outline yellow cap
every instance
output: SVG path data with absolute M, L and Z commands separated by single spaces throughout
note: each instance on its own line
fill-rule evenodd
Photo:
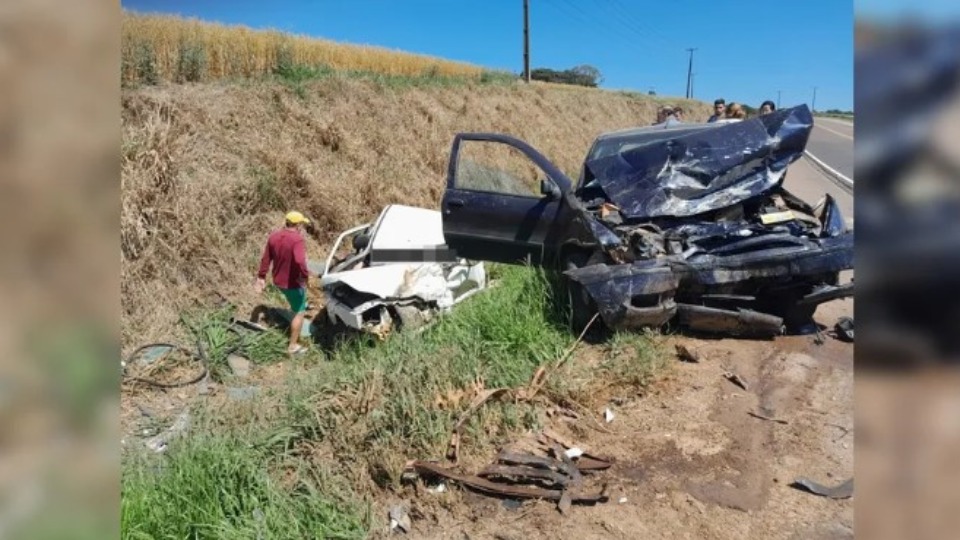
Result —
M 296 224 L 303 223 L 310 223 L 310 220 L 306 218 L 303 214 L 297 211 L 291 211 L 286 214 L 285 218 L 288 223 Z

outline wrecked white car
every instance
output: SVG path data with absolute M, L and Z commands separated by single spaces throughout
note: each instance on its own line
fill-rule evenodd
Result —
M 323 267 L 320 280 L 326 299 L 325 314 L 330 324 L 377 335 L 383 337 L 393 330 L 406 330 L 423 327 L 453 306 L 486 287 L 486 277 L 483 263 L 453 258 L 444 243 L 441 215 L 438 211 L 401 205 L 390 205 L 383 210 L 376 221 L 347 230 L 337 238 Z M 338 256 L 344 250 L 346 255 Z

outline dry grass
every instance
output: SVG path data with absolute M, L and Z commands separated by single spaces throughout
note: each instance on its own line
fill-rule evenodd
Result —
M 319 235 L 308 243 L 308 257 L 322 258 L 337 232 L 371 218 L 386 204 L 399 203 L 437 208 L 442 194 L 450 143 L 458 131 L 491 131 L 512 134 L 534 145 L 566 172 L 575 176 L 590 142 L 600 132 L 653 122 L 656 102 L 601 90 L 563 88 L 541 85 L 439 87 L 386 89 L 372 81 L 338 76 L 305 84 L 305 99 L 285 85 L 267 82 L 244 85 L 193 85 L 126 89 L 122 99 L 122 158 L 121 275 L 124 346 L 170 336 L 182 308 L 216 290 L 248 308 L 254 300 L 250 285 L 266 233 L 279 224 L 284 211 L 293 207 L 310 214 L 318 225 Z M 704 104 L 686 103 L 691 117 L 709 114 Z
M 302 66 L 323 66 L 337 70 L 365 71 L 389 75 L 478 77 L 485 71 L 478 66 L 376 47 L 345 44 L 273 31 L 261 31 L 242 26 L 230 26 L 171 16 L 134 14 L 125 11 L 121 24 L 122 78 L 125 84 L 136 83 L 207 81 L 228 78 L 248 78 L 268 75 L 283 67 Z

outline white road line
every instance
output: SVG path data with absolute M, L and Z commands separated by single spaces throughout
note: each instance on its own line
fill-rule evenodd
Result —
M 815 124 L 815 127 L 822 129 L 840 136 L 848 139 L 853 140 L 854 138 L 853 136 L 842 133 L 829 128 L 825 127 L 824 126 Z
M 804 154 L 822 168 L 830 175 L 832 176 L 843 185 L 852 190 L 854 186 L 854 181 L 828 165 L 808 151 L 804 150 Z
M 851 120 L 845 120 L 836 118 L 826 117 L 816 117 L 816 121 L 824 121 L 826 122 L 849 127 L 853 127 L 855 123 Z

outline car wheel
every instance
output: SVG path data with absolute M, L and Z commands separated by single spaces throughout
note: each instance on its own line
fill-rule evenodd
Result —
M 572 332 L 579 336 L 590 323 L 598 311 L 597 306 L 582 285 L 564 276 L 570 311 L 570 327 Z M 574 253 L 564 258 L 563 269 L 565 271 L 581 268 L 586 265 L 589 257 L 582 253 Z M 585 336 L 592 338 L 599 338 L 603 331 L 603 322 L 598 316 Z

